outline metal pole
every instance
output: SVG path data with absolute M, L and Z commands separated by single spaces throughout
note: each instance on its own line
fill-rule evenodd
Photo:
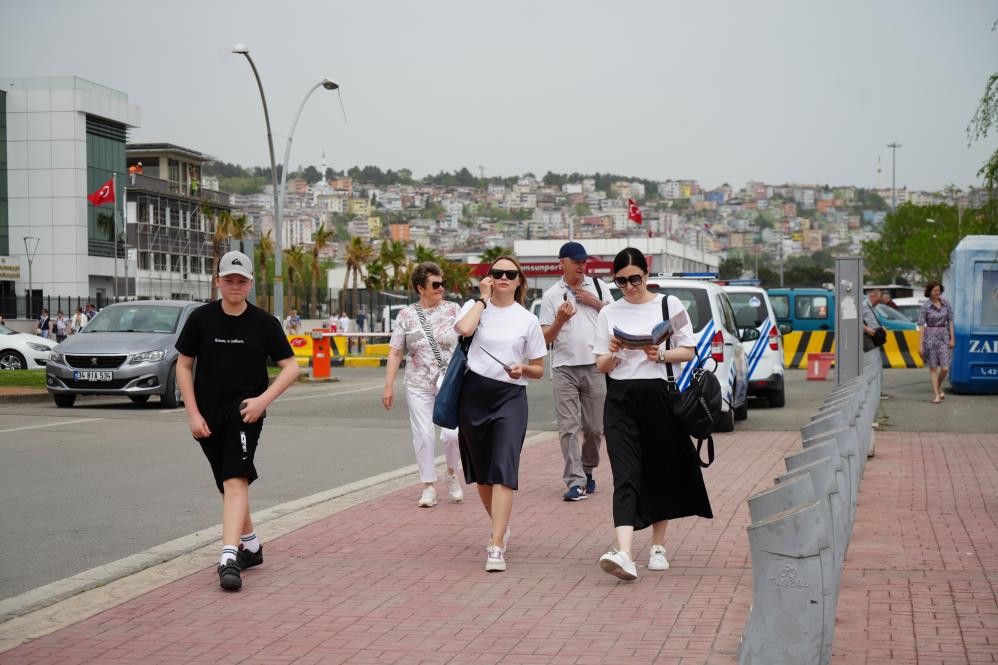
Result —
M 125 257 L 124 262 L 125 300 L 127 301 L 129 296 L 128 275 L 128 250 L 127 227 L 127 186 L 124 186 L 122 196 L 122 217 L 123 239 Z
M 35 237 L 25 236 L 23 240 L 29 265 L 28 276 L 29 283 L 28 296 L 26 306 L 27 318 L 32 320 L 33 316 L 32 298 L 33 300 L 32 267 L 34 255 L 37 250 L 40 239 Z M 34 240 L 34 244 L 33 248 L 29 249 L 29 240 Z
M 784 285 L 784 263 L 783 240 L 783 235 L 782 222 L 779 235 L 779 282 L 781 289 Z
M 886 146 L 892 149 L 892 192 L 891 209 L 893 213 L 896 209 L 896 181 L 895 177 L 896 171 L 896 149 L 902 146 L 894 141 Z
M 278 195 L 277 174 L 271 129 L 267 104 L 260 77 L 254 63 L 248 51 L 240 51 L 246 58 L 250 64 L 257 82 L 264 110 L 270 161 L 272 172 L 272 183 L 275 211 L 275 225 L 278 224 Z M 283 276 L 281 235 L 279 226 L 275 226 L 275 270 L 273 290 L 274 296 L 272 306 L 272 313 L 279 318 L 283 319 Z M 265 271 L 265 265 L 261 268 Z
M 117 227 L 117 202 L 113 211 L 113 233 L 114 247 L 113 252 L 114 256 L 113 269 L 114 278 L 113 287 L 113 291 L 115 302 L 118 302 L 118 285 L 117 280 L 118 270 L 118 249 L 119 237 Z M 116 172 L 113 175 L 113 191 L 117 201 L 117 195 Z

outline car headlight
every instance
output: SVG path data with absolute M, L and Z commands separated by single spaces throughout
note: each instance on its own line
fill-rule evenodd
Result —
M 49 357 L 49 362 L 58 363 L 64 363 L 64 358 L 63 354 L 52 351 Z
M 145 362 L 156 362 L 161 361 L 165 355 L 165 350 L 156 350 L 154 351 L 149 351 L 135 354 L 131 359 L 130 364 L 137 364 Z
M 50 351 L 52 347 L 47 346 L 42 344 L 27 342 L 27 346 L 32 349 L 39 352 L 46 352 Z

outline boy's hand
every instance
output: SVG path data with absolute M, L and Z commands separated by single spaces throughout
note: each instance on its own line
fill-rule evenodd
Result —
M 243 422 L 249 424 L 254 423 L 264 416 L 267 404 L 259 397 L 245 398 L 240 405 L 240 412 Z
M 200 414 L 199 414 L 189 416 L 189 426 L 192 434 L 195 439 L 202 439 L 210 436 L 211 432 L 205 420 Z

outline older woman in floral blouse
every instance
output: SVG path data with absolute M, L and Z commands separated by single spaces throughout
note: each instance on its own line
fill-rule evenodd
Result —
M 955 345 L 953 314 L 950 304 L 941 297 L 943 286 L 937 282 L 931 282 L 926 286 L 924 294 L 929 299 L 922 305 L 917 322 L 921 333 L 921 353 L 923 360 L 930 371 L 930 379 L 934 394 L 933 403 L 940 403 L 945 397 L 942 386 L 950 365 L 950 351 Z

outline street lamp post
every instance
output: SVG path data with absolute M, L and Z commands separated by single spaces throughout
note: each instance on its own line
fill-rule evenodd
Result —
M 32 302 L 33 298 L 32 269 L 33 261 L 40 239 L 36 237 L 29 236 L 25 236 L 23 240 L 28 261 L 28 280 L 29 284 L 28 295 L 26 306 L 27 318 L 32 320 L 33 316 Z M 30 241 L 34 244 L 29 247 Z
M 246 45 L 241 43 L 233 46 L 232 52 L 245 56 L 251 67 L 258 85 L 264 111 L 271 168 L 275 215 L 275 257 L 274 294 L 272 309 L 275 316 L 283 319 L 283 279 L 281 243 L 281 237 L 278 214 L 278 198 L 277 175 L 271 128 L 266 100 L 260 77 Z M 261 270 L 265 271 L 267 266 L 261 266 Z M 213 265 L 213 270 L 217 269 Z
M 261 81 L 254 63 L 250 56 L 248 47 L 244 44 L 236 44 L 232 49 L 233 53 L 244 55 L 252 67 L 259 89 L 264 110 L 267 129 L 268 145 L 272 170 L 272 185 L 274 192 L 275 220 L 274 247 L 274 262 L 275 268 L 272 309 L 275 316 L 282 319 L 284 315 L 283 288 L 283 210 L 285 198 L 285 191 L 291 145 L 294 131 L 305 104 L 312 93 L 320 87 L 330 90 L 336 90 L 339 86 L 328 78 L 323 80 L 311 88 L 305 96 L 296 114 L 288 136 L 279 187 L 278 185 L 273 143 L 266 101 Z M 261 269 L 266 270 L 264 265 Z
M 298 109 L 287 138 L 279 191 L 277 202 L 275 229 L 275 257 L 280 256 L 282 252 L 283 240 L 282 236 L 284 208 L 286 193 L 286 184 L 289 167 L 290 154 L 293 137 L 298 121 L 306 103 L 313 92 L 320 87 L 329 90 L 339 89 L 339 85 L 327 78 L 314 85 L 305 95 Z M 283 288 L 279 296 L 275 293 L 275 311 L 281 311 L 279 318 L 283 316 Z M 275 274 L 278 270 L 282 270 L 282 260 L 275 258 Z M 314 308 L 317 303 L 313 303 Z

